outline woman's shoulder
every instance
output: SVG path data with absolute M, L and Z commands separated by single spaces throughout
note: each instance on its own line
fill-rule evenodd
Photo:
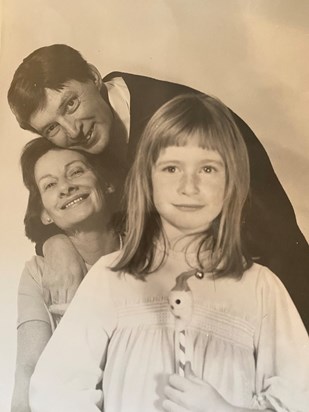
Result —
M 44 258 L 40 256 L 32 256 L 32 258 L 27 261 L 26 262 L 20 278 L 20 283 L 22 283 L 28 279 L 30 278 L 34 281 L 39 285 L 41 285 L 44 263 Z

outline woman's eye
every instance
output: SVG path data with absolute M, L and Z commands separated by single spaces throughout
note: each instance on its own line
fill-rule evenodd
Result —
M 66 108 L 66 112 L 71 113 L 75 111 L 79 104 L 79 102 L 77 98 L 74 98 L 70 99 L 67 103 Z
M 50 183 L 46 183 L 44 186 L 44 190 L 48 190 L 54 187 L 56 183 L 54 182 L 48 182 Z
M 84 172 L 84 170 L 80 168 L 76 169 L 75 169 L 70 172 L 70 176 L 73 177 L 77 177 L 83 174 Z

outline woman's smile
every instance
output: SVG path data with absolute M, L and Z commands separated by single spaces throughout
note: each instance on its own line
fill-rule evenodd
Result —
M 78 205 L 83 201 L 89 197 L 89 193 L 85 194 L 84 194 L 76 196 L 72 199 L 68 201 L 62 206 L 61 205 L 61 209 L 66 209 L 74 207 Z

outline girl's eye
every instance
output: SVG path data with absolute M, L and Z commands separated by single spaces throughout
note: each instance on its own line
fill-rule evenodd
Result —
M 163 171 L 165 171 L 169 173 L 175 173 L 177 170 L 178 169 L 174 166 L 168 166 L 164 168 Z
M 215 169 L 211 166 L 204 166 L 202 170 L 203 170 L 203 172 L 208 174 L 213 172 L 214 170 Z
M 73 113 L 77 108 L 79 104 L 79 100 L 77 98 L 73 98 L 69 100 L 66 105 L 66 112 L 69 113 Z

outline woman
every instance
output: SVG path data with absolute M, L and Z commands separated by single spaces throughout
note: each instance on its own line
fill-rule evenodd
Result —
M 101 256 L 116 250 L 120 247 L 121 240 L 118 234 L 113 230 L 111 222 L 115 199 L 114 187 L 103 179 L 103 175 L 107 177 L 107 169 L 102 169 L 102 158 L 98 163 L 96 157 L 83 152 L 59 148 L 43 138 L 37 138 L 28 143 L 25 147 L 21 157 L 21 164 L 24 183 L 29 191 L 29 197 L 25 220 L 25 226 L 26 234 L 30 240 L 37 242 L 43 225 L 57 225 L 70 240 L 80 254 L 88 270 Z M 29 383 L 35 366 L 40 355 L 51 336 L 59 319 L 52 315 L 45 304 L 43 299 L 42 276 L 44 268 L 44 258 L 35 255 L 25 266 L 19 285 L 18 305 L 17 359 L 16 364 L 15 385 L 12 401 L 12 412 L 26 412 L 30 411 L 28 399 Z

